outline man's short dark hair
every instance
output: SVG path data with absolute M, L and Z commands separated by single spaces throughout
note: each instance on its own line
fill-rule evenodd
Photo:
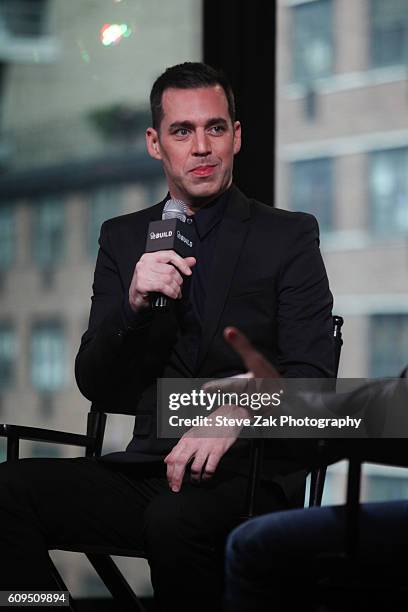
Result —
M 162 104 L 162 97 L 165 90 L 170 88 L 185 89 L 193 89 L 203 87 L 208 87 L 219 85 L 223 88 L 227 101 L 229 114 L 232 122 L 235 122 L 235 106 L 234 95 L 231 86 L 226 77 L 221 71 L 215 69 L 208 65 L 198 62 L 187 62 L 167 68 L 156 80 L 153 85 L 150 96 L 150 102 L 153 128 L 158 130 L 164 115 Z

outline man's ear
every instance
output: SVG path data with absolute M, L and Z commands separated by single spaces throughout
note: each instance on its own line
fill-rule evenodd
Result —
M 160 149 L 160 144 L 157 130 L 153 128 L 149 127 L 146 131 L 146 142 L 147 150 L 150 156 L 155 159 L 160 160 L 162 159 Z
M 241 125 L 239 121 L 235 121 L 233 126 L 234 130 L 234 155 L 238 153 L 240 151 L 241 147 Z

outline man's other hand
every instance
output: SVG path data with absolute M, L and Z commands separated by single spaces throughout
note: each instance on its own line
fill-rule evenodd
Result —
M 247 411 L 239 406 L 220 406 L 210 414 L 214 426 L 193 427 L 183 435 L 164 460 L 167 465 L 167 480 L 172 491 L 176 493 L 180 490 L 187 465 L 192 461 L 190 468 L 191 479 L 194 483 L 210 479 L 214 474 L 221 458 L 235 442 L 242 428 L 242 425 L 229 425 L 215 426 L 215 417 L 220 416 L 229 419 L 241 419 L 249 417 Z M 212 435 L 215 437 L 207 437 Z
M 136 264 L 129 290 L 129 304 L 133 311 L 137 312 L 149 306 L 149 293 L 159 293 L 164 295 L 171 299 L 180 299 L 182 295 L 183 276 L 190 276 L 192 273 L 191 268 L 195 265 L 196 261 L 194 257 L 189 257 L 183 258 L 172 250 L 167 250 L 148 253 L 144 253 Z
M 224 338 L 240 356 L 250 376 L 251 377 L 259 379 L 266 378 L 281 378 L 278 372 L 275 368 L 260 352 L 255 349 L 244 333 L 234 327 L 228 327 L 224 329 Z

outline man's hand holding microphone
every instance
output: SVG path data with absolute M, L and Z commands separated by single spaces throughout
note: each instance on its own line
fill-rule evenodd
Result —
M 153 221 L 149 224 L 146 246 L 146 251 L 136 264 L 129 290 L 129 304 L 134 312 L 139 312 L 151 305 L 157 309 L 166 309 L 168 299 L 175 300 L 182 298 L 183 275 L 188 277 L 192 274 L 191 269 L 197 261 L 192 255 L 194 246 L 192 232 L 187 221 L 187 208 L 183 201 L 173 199 L 169 199 L 164 206 L 161 220 Z
M 193 256 L 186 257 L 182 257 L 172 250 L 166 250 L 147 253 L 144 253 L 137 263 L 134 272 L 129 291 L 129 302 L 130 306 L 134 312 L 138 312 L 150 306 L 150 293 L 159 293 L 173 300 L 180 299 L 182 295 L 183 276 L 190 276 L 192 273 L 191 268 L 196 264 L 196 260 Z

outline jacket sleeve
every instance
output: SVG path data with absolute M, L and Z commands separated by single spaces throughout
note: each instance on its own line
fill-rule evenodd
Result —
M 282 263 L 278 285 L 278 364 L 281 374 L 286 377 L 314 378 L 334 376 L 334 352 L 332 314 L 333 301 L 326 272 L 319 248 L 319 231 L 317 221 L 311 214 L 301 214 L 295 232 L 291 239 L 292 243 Z
M 139 372 L 138 380 L 133 380 L 136 390 L 141 390 L 145 380 L 143 368 L 137 367 L 142 363 L 152 319 L 151 311 L 139 314 L 134 313 L 129 306 L 128 297 L 128 287 L 123 286 L 109 237 L 109 226 L 107 222 L 102 225 L 99 241 L 99 249 L 94 276 L 92 303 L 88 329 L 83 336 L 75 363 L 75 377 L 81 393 L 91 401 L 107 399 L 111 396 L 116 396 L 118 390 L 128 385 L 135 372 Z

